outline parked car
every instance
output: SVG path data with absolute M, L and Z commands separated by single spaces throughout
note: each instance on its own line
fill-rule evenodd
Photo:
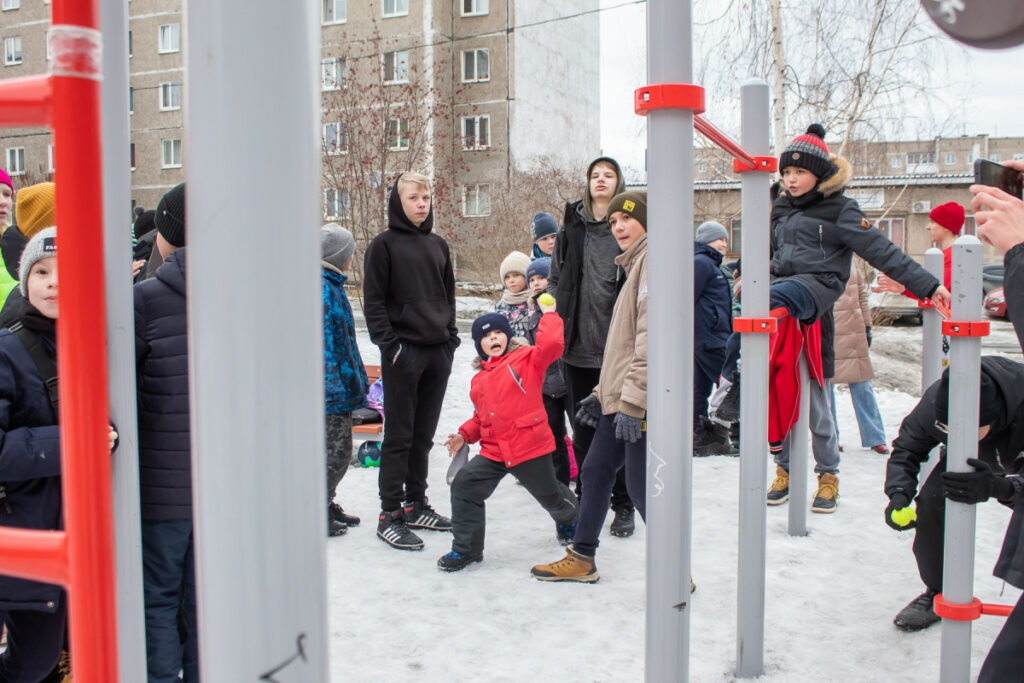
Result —
M 1003 287 L 1004 269 L 1004 263 L 991 263 L 983 266 L 982 283 L 983 293 L 988 295 L 992 290 Z
M 922 311 L 918 306 L 917 300 L 907 296 L 890 292 L 880 292 L 870 291 L 868 300 L 874 324 L 883 325 L 898 321 L 907 322 L 918 325 L 922 323 Z
M 983 307 L 986 314 L 990 316 L 1002 318 L 1007 317 L 1006 305 L 1003 287 L 997 287 L 988 292 L 984 299 Z

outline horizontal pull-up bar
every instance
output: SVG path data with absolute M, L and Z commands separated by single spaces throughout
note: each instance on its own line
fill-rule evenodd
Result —
M 51 77 L 47 75 L 37 75 L 0 81 L 0 100 L 3 104 L 0 108 L 0 127 L 49 127 L 51 123 L 51 103 L 53 87 Z
M 67 540 L 63 531 L 50 531 L 4 527 L 0 527 L 0 573 L 27 579 L 40 580 L 65 586 L 69 586 L 68 575 L 69 566 Z

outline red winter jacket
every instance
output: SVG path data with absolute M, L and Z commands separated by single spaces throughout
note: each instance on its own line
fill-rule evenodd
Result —
M 467 443 L 481 442 L 481 455 L 511 467 L 555 451 L 554 438 L 547 422 L 547 417 L 542 398 L 542 388 L 545 372 L 549 365 L 562 354 L 564 347 L 563 322 L 556 312 L 549 312 L 542 316 L 538 325 L 535 346 L 526 345 L 515 348 L 510 339 L 513 350 L 502 356 L 482 362 L 480 371 L 472 378 L 470 394 L 475 408 L 473 417 L 465 422 L 458 430 Z
M 786 314 L 778 322 L 778 330 L 770 335 L 769 394 L 769 417 L 768 428 L 769 444 L 779 444 L 786 438 L 799 417 L 800 396 L 799 356 L 803 350 L 812 381 L 823 387 L 820 319 L 809 326 L 804 326 Z

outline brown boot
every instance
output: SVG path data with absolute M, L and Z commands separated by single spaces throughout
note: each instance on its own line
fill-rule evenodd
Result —
M 839 496 L 838 491 L 839 480 L 836 475 L 829 473 L 819 475 L 818 480 L 819 484 L 811 507 L 811 511 L 817 513 L 833 513 L 837 508 Z
M 600 576 L 596 569 L 594 558 L 583 555 L 570 548 L 566 552 L 566 557 L 549 564 L 534 566 L 531 571 L 532 575 L 539 580 L 546 581 L 571 581 L 589 583 L 597 582 Z
M 777 465 L 776 476 L 769 489 L 766 497 L 768 505 L 779 505 L 789 501 L 789 476 L 787 470 Z

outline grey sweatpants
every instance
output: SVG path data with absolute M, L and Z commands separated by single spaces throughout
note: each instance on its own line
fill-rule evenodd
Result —
M 352 457 L 353 446 L 352 431 L 352 418 L 350 412 L 334 415 L 326 414 L 326 432 L 325 436 L 326 448 L 327 490 L 328 505 L 334 500 L 337 487 L 347 471 Z
M 830 400 L 830 383 L 827 379 L 823 388 L 812 379 L 809 384 L 809 427 L 812 434 L 812 452 L 816 464 L 814 470 L 817 474 L 829 473 L 838 475 L 840 459 L 835 426 L 832 415 Z M 795 436 L 793 429 L 784 441 L 782 448 L 775 456 L 775 463 L 788 471 L 791 440 Z

